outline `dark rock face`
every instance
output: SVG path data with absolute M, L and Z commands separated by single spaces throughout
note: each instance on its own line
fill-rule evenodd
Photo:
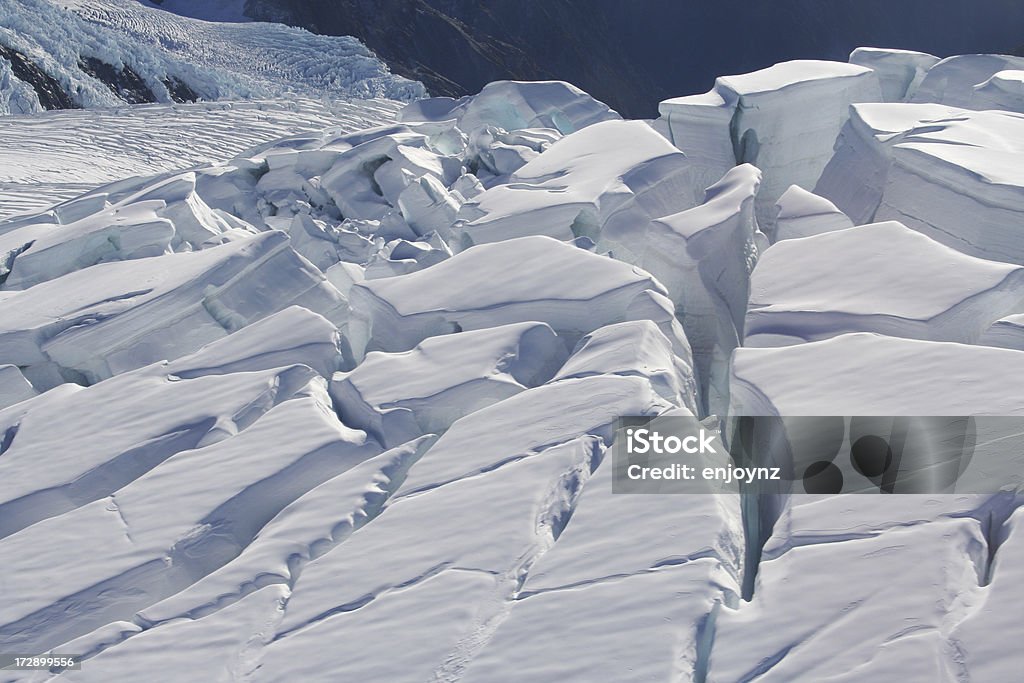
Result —
M 10 63 L 14 77 L 28 84 L 34 89 L 43 109 L 65 109 L 80 108 L 79 104 L 58 81 L 25 55 L 0 43 L 0 58 Z M 78 67 L 86 74 L 102 82 L 120 99 L 129 104 L 154 103 L 158 98 L 145 80 L 127 65 L 117 68 L 99 59 L 91 57 L 80 57 Z M 200 97 L 188 84 L 174 76 L 168 76 L 161 81 L 167 89 L 171 100 L 181 103 L 199 101 Z
M 172 76 L 162 81 L 168 92 L 172 100 L 179 103 L 194 102 L 198 101 L 200 97 L 188 84 L 175 77 Z
M 708 90 L 717 75 L 750 71 L 790 58 L 846 59 L 851 49 L 862 45 L 920 50 L 940 55 L 1014 51 L 1024 33 L 1024 4 L 1016 0 L 900 0 L 862 0 L 856 3 L 813 0 L 777 0 L 770 2 L 735 0 L 481 0 L 248 0 L 247 13 L 254 18 L 301 26 L 320 34 L 357 36 L 401 75 L 421 80 L 436 96 L 475 93 L 487 82 L 500 79 L 560 79 L 570 81 L 630 117 L 655 117 L 658 100 Z
M 10 63 L 13 75 L 18 79 L 31 86 L 35 91 L 41 106 L 45 109 L 66 109 L 79 108 L 78 104 L 66 93 L 60 83 L 27 57 L 16 50 L 0 44 L 0 58 Z
M 119 69 L 94 57 L 82 57 L 79 61 L 79 67 L 87 74 L 101 81 L 119 98 L 130 104 L 151 103 L 158 101 L 156 96 L 142 78 L 127 65 Z

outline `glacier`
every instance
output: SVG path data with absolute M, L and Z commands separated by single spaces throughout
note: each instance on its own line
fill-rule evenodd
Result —
M 718 79 L 711 92 L 666 100 L 656 121 L 628 120 L 569 83 L 501 81 L 465 98 L 427 98 L 419 85 L 392 76 L 359 44 L 256 22 L 201 22 L 237 18 L 238 3 L 165 3 L 193 20 L 123 0 L 30 0 L 19 7 L 0 4 L 19 23 L 0 32 L 45 67 L 82 41 L 106 45 L 143 80 L 171 73 L 227 88 L 198 103 L 127 103 L 90 81 L 77 110 L 41 112 L 11 66 L 0 58 L 0 102 L 28 108 L 0 118 L 0 588 L 0 649 L 81 655 L 82 669 L 0 672 L 0 681 L 307 681 L 468 682 L 669 680 L 702 683 L 899 680 L 1003 683 L 1017 676 L 1024 476 L 1020 467 L 994 492 L 874 496 L 789 494 L 763 488 L 652 495 L 614 493 L 615 432 L 622 417 L 672 417 L 727 439 L 729 419 L 747 416 L 1024 416 L 1017 379 L 1024 376 L 1020 63 L 1005 55 L 951 57 L 877 48 L 857 49 L 846 63 L 803 59 Z M 79 42 L 47 45 L 28 23 L 50 17 Z M 184 34 L 199 37 L 171 54 L 159 45 Z M 66 60 L 57 80 L 87 78 Z
M 354 38 L 320 37 L 305 31 L 274 24 L 223 24 L 175 16 L 132 0 L 6 0 L 0 6 L 0 43 L 38 73 L 32 93 L 14 82 L 9 66 L 0 72 L 0 83 L 7 83 L 0 98 L 7 106 L 0 113 L 29 113 L 55 108 L 62 97 L 74 107 L 109 107 L 124 103 L 238 99 L 295 95 L 318 99 L 326 92 L 336 97 L 415 99 L 426 94 L 421 84 L 391 74 L 376 56 Z

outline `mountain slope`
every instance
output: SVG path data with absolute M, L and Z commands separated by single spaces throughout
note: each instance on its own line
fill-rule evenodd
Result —
M 423 81 L 433 94 L 459 95 L 475 92 L 492 80 L 511 78 L 527 80 L 558 78 L 575 84 L 630 117 L 653 116 L 659 99 L 707 90 L 718 74 L 743 72 L 786 59 L 809 58 L 845 60 L 854 47 L 869 45 L 919 50 L 942 56 L 975 52 L 1010 52 L 1024 44 L 1024 5 L 1014 0 L 980 0 L 966 4 L 957 0 L 903 0 L 895 6 L 891 1 L 827 2 L 808 0 L 694 2 L 673 0 L 549 0 L 543 1 L 503 0 L 380 0 L 370 3 L 359 0 L 248 0 L 245 13 L 258 19 L 283 22 L 328 35 L 351 35 L 360 38 L 398 73 Z
M 133 0 L 0 0 L 0 113 L 27 113 L 54 108 L 111 106 L 132 103 L 261 98 L 296 95 L 308 98 L 384 97 L 407 100 L 424 94 L 422 85 L 391 74 L 385 65 L 355 38 L 316 36 L 303 30 L 272 24 L 218 24 L 178 16 L 141 5 Z

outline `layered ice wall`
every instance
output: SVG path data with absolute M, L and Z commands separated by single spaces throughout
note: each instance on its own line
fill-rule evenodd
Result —
M 667 100 L 661 103 L 659 110 L 671 140 L 685 152 L 707 166 L 710 177 L 738 163 L 752 163 L 765 173 L 764 185 L 757 199 L 757 220 L 767 228 L 775 220 L 771 207 L 791 184 L 811 189 L 831 156 L 834 140 L 847 119 L 849 104 L 880 101 L 882 97 L 878 76 L 873 69 L 853 64 L 798 59 L 744 75 L 719 77 L 709 94 Z
M 1024 209 L 1024 179 L 1021 175 L 1024 132 L 1024 115 L 999 111 L 976 112 L 937 104 L 865 104 L 852 107 L 852 116 L 836 143 L 836 153 L 817 181 L 815 192 L 831 200 L 856 223 L 895 219 L 965 253 L 988 259 L 1024 264 L 1020 235 L 1020 218 Z
M 759 240 L 766 241 L 755 220 L 755 199 L 761 186 L 761 172 L 753 166 L 746 164 L 733 168 L 716 184 L 708 188 L 704 203 L 693 208 L 664 216 L 648 223 L 636 223 L 604 232 L 597 246 L 616 257 L 645 268 L 664 284 L 692 347 L 695 367 L 700 382 L 703 411 L 715 413 L 723 409 L 725 365 L 730 354 L 741 342 L 743 331 L 742 317 L 749 294 L 749 278 L 757 259 Z
M 905 50 L 866 48 L 854 49 L 849 58 L 850 63 L 870 68 L 876 72 L 880 84 L 882 97 L 884 102 L 900 102 L 912 97 L 929 71 L 940 59 L 931 54 Z
M 993 108 L 1019 112 L 1019 97 L 1015 102 L 1012 96 L 1002 103 L 998 98 L 994 103 L 990 98 L 993 92 L 984 85 L 998 73 L 1024 69 L 1024 57 L 1001 55 L 960 55 L 947 58 L 934 65 L 928 72 L 918 88 L 909 98 L 909 102 L 936 102 L 963 108 L 980 110 Z M 979 97 L 979 90 L 985 90 Z

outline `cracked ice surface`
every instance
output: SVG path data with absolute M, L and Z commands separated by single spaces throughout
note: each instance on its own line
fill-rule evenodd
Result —
M 762 225 L 769 226 L 773 221 L 771 207 L 792 183 L 810 189 L 831 156 L 834 139 L 848 118 L 849 105 L 858 102 L 876 102 L 882 99 L 878 75 L 872 69 L 854 64 L 808 60 L 795 60 L 747 74 L 718 77 L 713 90 L 705 95 L 670 99 L 661 103 L 659 110 L 675 144 L 688 153 L 720 174 L 735 164 L 745 162 L 757 165 L 766 175 L 765 185 L 757 199 L 757 218 Z
M 182 171 L 158 135 L 150 167 L 129 149 L 123 173 L 102 159 L 89 192 L 0 225 L 0 633 L 13 648 L 85 655 L 81 671 L 0 674 L 1 681 L 160 681 L 613 682 L 1014 681 L 1022 664 L 1009 641 L 1019 622 L 1022 504 L 1019 476 L 997 492 L 891 496 L 613 495 L 609 450 L 618 416 L 684 416 L 715 432 L 723 415 L 1024 415 L 1015 377 L 1024 377 L 1022 279 L 1016 248 L 1019 114 L 978 109 L 957 96 L 1011 108 L 1017 76 L 1005 58 L 936 60 L 920 53 L 858 49 L 849 63 L 795 62 L 720 81 L 711 94 L 668 100 L 658 122 L 625 121 L 568 83 L 497 83 L 476 97 L 415 102 L 393 119 L 395 104 L 353 104 L 351 117 L 273 133 L 275 117 L 242 150 L 211 130 L 213 160 Z M 101 114 L 127 138 L 141 140 L 146 107 Z M 217 117 L 169 106 L 158 111 L 195 135 Z M 106 125 L 96 115 L 62 118 L 65 132 Z M 108 149 L 85 134 L 68 167 L 84 169 L 81 150 Z M 0 121 L 25 134 L 29 118 Z
M 996 681 L 1013 656 L 993 653 L 1000 634 L 984 627 L 1006 622 L 1005 608 L 993 599 L 995 581 L 1003 592 L 1017 570 L 1006 556 L 1015 551 L 1004 544 L 1022 502 L 1019 481 L 1005 481 L 1002 494 L 820 497 L 801 495 L 761 508 L 767 533 L 750 601 L 720 614 L 708 680 L 843 680 L 976 680 Z M 733 367 L 733 409 L 739 414 L 1021 415 L 1024 405 L 1016 395 L 992 392 L 988 377 L 1020 371 L 1024 353 L 970 345 L 906 340 L 867 334 L 847 334 L 825 341 L 773 349 L 745 349 L 737 352 Z

